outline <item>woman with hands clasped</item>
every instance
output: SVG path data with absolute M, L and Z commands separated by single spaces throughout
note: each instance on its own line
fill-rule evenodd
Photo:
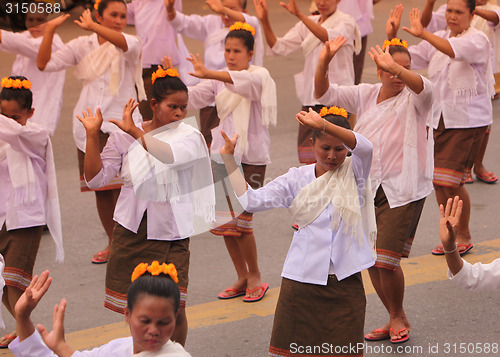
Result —
M 86 146 L 85 128 L 75 117 L 90 107 L 94 112 L 97 107 L 101 108 L 104 119 L 103 125 L 99 132 L 100 150 L 104 147 L 110 133 L 120 130 L 107 119 L 121 117 L 123 108 L 130 98 L 137 99 L 138 92 L 140 99 L 145 98 L 140 65 L 141 44 L 137 37 L 122 33 L 126 25 L 127 8 L 123 0 L 102 0 L 98 2 L 96 17 L 97 23 L 93 20 L 90 10 L 85 10 L 76 24 L 82 29 L 93 32 L 90 36 L 81 36 L 68 42 L 59 50 L 52 52 L 52 43 L 55 32 L 70 15 L 64 15 L 48 22 L 38 54 L 37 65 L 41 71 L 57 71 L 76 66 L 75 76 L 81 81 L 83 87 L 73 112 L 73 135 L 77 147 L 80 173 L 80 188 L 82 192 L 91 190 L 85 185 L 83 169 Z M 108 237 L 107 247 L 93 255 L 92 262 L 97 264 L 106 263 L 109 257 L 109 252 L 114 224 L 113 214 L 122 182 L 116 177 L 107 186 L 95 191 L 97 209 L 101 222 Z M 135 123 L 142 121 L 138 112 L 133 115 Z
M 314 130 L 311 140 L 317 163 L 291 169 L 285 174 L 256 190 L 249 186 L 237 166 L 234 156 L 237 135 L 231 141 L 223 131 L 225 144 L 221 152 L 232 186 L 243 208 L 251 213 L 274 208 L 288 208 L 299 228 L 295 233 L 283 267 L 281 288 L 275 313 L 269 352 L 271 356 L 289 356 L 294 346 L 318 346 L 326 344 L 333 347 L 328 356 L 337 355 L 332 351 L 345 351 L 346 346 L 362 345 L 366 301 L 360 272 L 374 264 L 374 243 L 376 231 L 372 196 L 368 178 L 372 157 L 372 144 L 361 135 L 351 131 L 345 109 L 336 107 L 324 107 L 319 114 L 312 110 L 298 113 L 296 120 Z M 347 157 L 348 151 L 352 151 L 352 157 Z M 356 351 L 355 355 L 362 355 L 362 351 Z
M 414 36 L 423 39 L 418 45 L 409 47 L 412 58 L 412 66 L 417 69 L 428 68 L 428 75 L 435 88 L 433 114 L 428 126 L 434 129 L 435 150 L 434 184 L 438 205 L 445 204 L 448 198 L 458 195 L 463 202 L 463 209 L 457 236 L 459 253 L 463 255 L 470 251 L 473 247 L 469 226 L 471 207 L 471 201 L 464 184 L 476 158 L 487 128 L 492 122 L 492 106 L 491 99 L 494 94 L 494 81 L 490 57 L 490 47 L 486 34 L 470 26 L 475 8 L 475 0 L 448 0 L 446 14 L 448 29 L 433 34 L 425 30 L 420 21 L 420 11 L 414 8 L 410 13 L 411 28 L 402 28 Z M 389 39 L 396 35 L 402 13 L 402 5 L 399 5 L 400 10 L 394 12 L 392 21 L 394 25 L 387 33 Z M 431 250 L 434 255 L 444 255 L 442 244 Z
M 429 80 L 410 70 L 411 59 L 406 42 L 396 38 L 391 41 L 385 41 L 383 47 L 371 48 L 369 55 L 377 66 L 377 70 L 381 83 L 352 86 L 330 85 L 328 77 L 328 64 L 345 41 L 341 36 L 326 43 L 321 52 L 315 78 L 316 96 L 320 102 L 328 104 L 336 103 L 357 116 L 356 132 L 361 134 L 371 141 L 374 147 L 373 162 L 370 173 L 377 223 L 377 260 L 374 266 L 369 269 L 371 279 L 377 293 L 389 313 L 389 320 L 383 327 L 375 329 L 364 337 L 368 341 L 389 339 L 394 343 L 408 342 L 410 326 L 403 308 L 404 286 L 404 276 L 400 263 L 401 257 L 408 257 L 425 199 L 432 191 L 432 138 L 428 139 L 426 123 L 432 116 L 433 86 Z

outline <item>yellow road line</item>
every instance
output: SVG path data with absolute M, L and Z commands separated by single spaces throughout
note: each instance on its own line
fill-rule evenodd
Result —
M 268 316 L 274 314 L 280 287 L 267 290 L 266 298 L 256 304 L 247 304 L 238 299 L 211 302 L 187 307 L 187 313 L 190 329 L 221 324 L 245 319 L 250 317 L 261 316 Z M 447 269 L 444 257 L 437 257 L 430 255 L 426 255 L 418 257 L 402 260 L 402 267 L 405 273 L 406 287 L 430 282 L 447 280 L 446 273 Z M 113 339 L 130 335 L 128 325 L 122 322 L 80 331 L 68 334 L 68 342 L 74 349 L 89 349 L 103 344 Z M 473 251 L 464 258 L 471 263 L 482 262 L 488 263 L 500 256 L 500 239 L 475 244 Z M 374 290 L 366 271 L 364 271 L 363 276 L 366 294 L 373 294 Z M 1 351 L 0 356 L 12 355 L 6 351 Z

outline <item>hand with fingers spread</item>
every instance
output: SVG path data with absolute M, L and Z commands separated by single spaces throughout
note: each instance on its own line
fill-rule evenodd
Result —
M 73 355 L 75 351 L 70 347 L 66 343 L 65 339 L 64 324 L 64 318 L 66 306 L 66 299 L 62 298 L 59 305 L 55 305 L 53 312 L 53 328 L 51 332 L 48 332 L 44 326 L 40 324 L 37 325 L 37 328 L 45 344 L 60 357 L 68 357 Z
M 462 211 L 463 204 L 458 195 L 453 198 L 448 199 L 445 208 L 441 203 L 440 207 L 440 223 L 439 227 L 440 237 L 445 251 L 453 251 L 456 247 L 456 239 L 460 218 Z
M 268 8 L 266 0 L 254 0 L 254 5 L 256 13 L 258 19 L 262 21 L 263 19 L 267 19 L 268 17 Z
M 413 9 L 412 9 L 409 15 L 410 21 L 410 28 L 406 27 L 403 27 L 403 31 L 404 30 L 416 37 L 422 37 L 424 30 L 423 26 L 421 22 L 421 13 L 419 9 L 415 8 Z
M 204 65 L 199 54 L 196 55 L 196 57 L 192 54 L 190 54 L 190 57 L 185 58 L 192 63 L 194 70 L 194 72 L 189 72 L 188 74 L 193 76 L 199 78 L 203 79 L 208 78 L 208 71 Z
M 92 18 L 91 12 L 90 9 L 86 9 L 82 14 L 79 21 L 78 20 L 74 20 L 75 23 L 81 28 L 85 30 L 92 31 L 94 31 L 92 27 L 96 24 Z
M 288 11 L 288 12 L 297 17 L 301 14 L 301 12 L 296 3 L 295 0 L 289 0 L 289 3 L 287 4 L 283 2 L 280 2 L 280 5 Z
M 222 155 L 234 155 L 235 149 L 237 142 L 238 135 L 236 133 L 231 140 L 223 130 L 222 131 L 221 129 L 221 134 L 225 141 L 225 145 L 221 148 L 220 153 Z
M 206 0 L 206 4 L 209 6 L 212 11 L 218 14 L 222 14 L 224 10 L 224 6 L 221 1 L 222 0 Z
M 393 9 L 391 9 L 390 14 L 386 23 L 386 33 L 389 40 L 396 37 L 399 29 L 403 12 L 403 6 L 404 5 L 400 4 Z
M 166 56 L 164 56 L 161 60 L 162 68 L 165 70 L 170 68 L 174 68 L 172 59 L 170 57 Z
M 397 64 L 394 60 L 392 56 L 389 52 L 389 45 L 386 48 L 384 52 L 377 44 L 376 48 L 372 47 L 368 53 L 370 57 L 376 64 L 380 69 L 393 75 L 397 75 L 397 74 L 401 73 L 402 67 L 401 65 Z
M 122 130 L 135 138 L 134 134 L 137 130 L 142 133 L 143 133 L 135 124 L 132 117 L 133 112 L 137 108 L 139 104 L 134 99 L 130 98 L 128 102 L 125 104 L 121 121 L 115 119 L 111 119 L 108 121 L 118 126 Z
M 83 124 L 87 132 L 97 133 L 100 129 L 103 122 L 103 119 L 100 108 L 97 108 L 95 116 L 93 114 L 91 109 L 87 107 L 87 112 L 82 112 L 82 116 L 77 116 L 78 120 Z
M 324 118 L 323 118 L 316 112 L 311 108 L 309 108 L 309 112 L 303 111 L 300 112 L 296 114 L 296 118 L 299 123 L 305 126 L 315 130 L 319 130 L 323 131 L 325 123 L 324 122 Z
M 47 270 L 40 274 L 40 276 L 35 276 L 31 281 L 28 287 L 18 300 L 16 304 L 14 309 L 16 318 L 29 318 L 32 312 L 36 307 L 41 299 L 47 291 L 51 285 L 52 279 L 49 275 L 49 271 Z
M 319 61 L 326 64 L 326 63 L 330 63 L 333 58 L 338 51 L 347 41 L 347 39 L 343 36 L 339 36 L 331 40 L 325 42 L 325 45 L 321 50 L 319 57 Z

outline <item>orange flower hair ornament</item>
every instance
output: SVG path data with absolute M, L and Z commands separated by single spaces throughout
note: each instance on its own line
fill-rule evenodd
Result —
M 331 108 L 324 107 L 321 109 L 319 114 L 321 117 L 325 117 L 327 115 L 336 115 L 341 116 L 345 118 L 348 118 L 348 112 L 343 108 L 342 108 L 335 106 L 329 107 Z
M 238 21 L 229 27 L 229 31 L 238 30 L 244 30 L 249 32 L 253 35 L 251 36 L 255 36 L 255 28 L 252 26 L 250 24 L 239 21 Z
M 132 274 L 131 279 L 132 282 L 145 273 L 147 270 L 151 275 L 156 276 L 161 273 L 165 275 L 169 275 L 175 283 L 178 283 L 177 271 L 173 263 L 167 264 L 163 263 L 160 265 L 158 261 L 153 261 L 150 266 L 148 263 L 141 263 L 136 266 Z
M 32 83 L 28 80 L 27 79 L 23 80 L 17 79 L 12 79 L 7 77 L 3 77 L 1 81 L 1 87 L 3 88 L 20 89 L 24 88 L 25 89 L 31 89 Z
M 100 4 L 101 0 L 95 0 L 94 7 L 95 10 L 98 10 L 99 2 Z
M 385 50 L 387 46 L 401 46 L 405 48 L 406 49 L 408 49 L 408 43 L 405 41 L 398 38 L 394 38 L 389 41 L 390 40 L 385 40 L 382 47 L 382 50 Z
M 162 78 L 167 76 L 174 77 L 179 77 L 179 73 L 173 68 L 164 69 L 160 66 L 159 65 L 157 71 L 154 72 L 151 77 L 152 83 L 154 83 L 157 78 Z

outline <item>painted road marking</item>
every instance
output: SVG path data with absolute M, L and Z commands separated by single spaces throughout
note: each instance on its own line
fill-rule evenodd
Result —
M 219 300 L 207 303 L 187 307 L 187 315 L 190 329 L 216 325 L 245 319 L 250 317 L 274 315 L 276 303 L 280 288 L 268 289 L 265 299 L 255 304 L 246 304 L 237 299 L 221 301 Z M 405 275 L 406 287 L 431 282 L 448 280 L 446 274 L 447 270 L 445 258 L 431 255 L 426 255 L 403 260 L 402 265 Z M 128 325 L 124 322 L 120 322 L 67 334 L 68 343 L 74 348 L 79 350 L 90 349 L 103 344 L 113 339 L 129 336 Z M 500 239 L 475 244 L 472 254 L 465 255 L 465 259 L 471 263 L 481 262 L 488 263 L 500 257 Z M 375 293 L 370 281 L 368 273 L 364 270 L 363 277 L 366 295 Z M 0 356 L 12 356 L 9 351 L 1 351 Z

